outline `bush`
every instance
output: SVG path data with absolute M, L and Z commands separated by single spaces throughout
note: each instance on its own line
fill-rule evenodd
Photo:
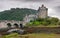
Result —
M 58 24 L 59 20 L 60 19 L 52 17 L 50 18 L 45 18 L 47 19 L 39 18 L 34 21 L 32 21 L 28 24 L 32 26 L 43 25 L 45 26 L 50 25 L 55 25 L 59 24 L 60 26 L 60 24 L 59 22 Z

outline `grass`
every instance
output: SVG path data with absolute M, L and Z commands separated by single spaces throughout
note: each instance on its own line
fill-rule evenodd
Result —
M 30 33 L 29 38 L 60 38 L 60 33 L 59 35 L 57 34 L 31 34 Z
M 23 35 L 15 34 L 5 35 L 5 37 L 3 38 L 60 38 L 60 34 L 55 34 L 51 33 L 51 34 L 39 33 L 32 33 L 34 34 L 29 34 Z M 0 38 L 1 38 L 1 37 L 0 36 Z
M 60 25 L 48 25 L 46 26 L 42 25 L 38 25 L 36 26 L 33 25 L 29 26 L 26 27 L 60 27 Z

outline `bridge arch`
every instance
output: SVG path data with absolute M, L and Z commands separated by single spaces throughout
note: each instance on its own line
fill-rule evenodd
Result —
M 19 26 L 19 24 L 15 23 L 14 24 L 14 25 L 17 29 Z
M 11 23 L 7 23 L 7 27 L 10 28 L 12 27 Z

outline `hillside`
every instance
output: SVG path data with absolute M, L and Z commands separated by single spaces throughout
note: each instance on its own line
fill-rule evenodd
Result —
M 23 18 L 26 14 L 36 14 L 37 12 L 37 10 L 25 8 L 11 8 L 10 10 L 6 10 L 2 12 L 0 12 L 0 20 L 22 20 Z

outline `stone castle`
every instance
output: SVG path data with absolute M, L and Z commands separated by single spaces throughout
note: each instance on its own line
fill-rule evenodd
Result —
M 43 4 L 41 5 L 43 6 L 39 7 L 38 12 L 38 17 L 41 18 L 47 18 L 48 14 L 48 8 L 46 8 Z
M 8 23 L 9 23 L 13 26 L 11 27 L 15 27 L 12 25 L 16 24 L 21 25 L 19 24 L 23 24 L 24 25 L 32 20 L 34 20 L 38 18 L 47 18 L 48 16 L 48 8 L 46 8 L 43 4 L 41 5 L 43 6 L 39 7 L 38 12 L 37 14 L 33 14 L 27 15 L 27 13 L 22 22 L 21 21 L 17 21 L 11 20 L 12 21 L 6 20 L 1 20 L 0 23 L 0 28 L 4 28 L 5 27 L 6 28 Z M 21 26 L 19 26 L 19 27 L 20 27 Z
M 43 4 L 41 5 L 43 6 L 39 7 L 38 12 L 39 13 L 35 14 L 26 15 L 24 19 L 24 22 L 28 22 L 27 23 L 31 21 L 32 20 L 34 20 L 38 18 L 47 18 L 48 16 L 48 8 L 46 8 Z

